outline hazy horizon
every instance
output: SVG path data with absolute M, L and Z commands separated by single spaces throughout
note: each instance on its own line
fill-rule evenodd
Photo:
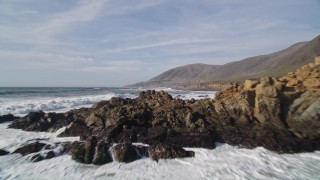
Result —
M 173 67 L 195 63 L 201 63 L 219 65 L 252 56 L 266 54 L 281 50 L 297 42 L 308 41 L 318 36 L 320 27 L 319 12 L 320 2 L 316 0 L 304 1 L 294 0 L 274 1 L 250 1 L 222 0 L 215 1 L 205 0 L 201 1 L 191 0 L 161 0 L 157 1 L 143 0 L 134 1 L 124 0 L 75 0 L 65 1 L 59 0 L 53 1 L 45 0 L 41 1 L 31 0 L 4 0 L 0 4 L 0 87 L 117 87 L 147 80 Z

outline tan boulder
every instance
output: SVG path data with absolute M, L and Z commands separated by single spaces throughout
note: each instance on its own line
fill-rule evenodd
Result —
M 305 79 L 309 77 L 311 73 L 310 71 L 302 71 L 299 75 L 299 77 Z
M 308 88 L 319 88 L 320 86 L 320 82 L 319 78 L 308 78 L 310 79 L 306 79 L 303 83 L 303 85 L 307 87 Z
M 269 78 L 265 78 L 264 80 L 263 78 L 262 84 L 258 84 L 256 88 L 255 106 L 254 111 L 254 115 L 258 120 L 261 123 L 270 122 L 276 126 L 279 127 L 283 127 L 284 125 L 282 121 L 281 120 L 281 105 L 277 90 L 281 89 L 282 87 L 281 83 L 274 79 Z
M 258 84 L 256 88 L 256 92 L 257 96 L 262 96 L 274 98 L 277 97 L 277 92 L 275 87 L 270 85 L 260 84 Z
M 304 71 L 310 71 L 312 69 L 307 65 L 303 65 L 305 66 L 302 66 L 301 70 Z
M 244 84 L 242 85 L 244 86 L 243 89 L 246 90 L 253 90 L 258 83 L 257 81 L 249 80 L 245 80 Z
M 290 79 L 286 85 L 289 86 L 295 86 L 301 83 L 301 81 L 297 79 Z
M 315 57 L 315 65 L 320 65 L 320 56 L 319 55 Z
M 307 65 L 311 68 L 315 68 L 316 66 L 316 64 L 314 63 L 310 63 Z
M 307 137 L 311 138 L 320 135 L 320 120 L 319 122 L 320 114 L 320 101 L 319 96 L 318 94 L 307 91 L 294 101 L 289 110 L 288 118 L 287 119 L 287 123 L 290 129 L 296 136 L 301 137 Z
M 320 78 L 320 73 L 318 72 L 314 72 L 316 73 L 313 73 L 309 76 L 312 78 Z

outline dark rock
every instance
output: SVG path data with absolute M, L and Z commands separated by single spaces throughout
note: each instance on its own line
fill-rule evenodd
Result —
M 149 128 L 139 132 L 137 135 L 137 141 L 140 142 L 148 144 L 152 144 L 162 142 L 166 139 L 167 135 L 167 128 L 165 127 L 152 127 L 150 128 Z
M 14 116 L 11 114 L 6 114 L 8 115 L 4 115 L 0 116 L 0 123 L 9 122 L 19 118 L 19 117 Z
M 41 111 L 39 112 L 34 112 L 30 113 L 26 116 L 22 118 L 16 120 L 12 122 L 9 126 L 11 128 L 21 129 L 25 129 L 34 124 L 35 121 L 39 121 L 41 119 L 41 115 L 45 114 Z M 35 129 L 34 131 L 36 131 Z
M 153 145 L 148 147 L 148 154 L 151 159 L 155 160 L 164 159 L 183 158 L 190 157 L 194 157 L 194 152 L 190 151 L 187 151 L 180 147 L 176 146 L 169 145 L 163 144 L 156 144 L 158 145 Z
M 177 131 L 177 130 L 171 133 L 169 137 L 168 136 L 164 142 L 166 144 L 176 145 L 182 147 L 186 147 L 205 148 L 211 149 L 215 148 L 215 143 L 219 138 L 217 134 L 212 132 L 202 132 L 204 133 L 198 132 L 194 132 L 186 130 L 181 130 Z
M 104 121 L 95 113 L 93 113 L 89 115 L 85 120 L 85 122 L 87 126 L 104 126 Z
M 58 137 L 66 137 L 85 136 L 90 136 L 91 132 L 90 128 L 83 122 L 81 121 L 75 121 L 71 123 L 66 127 L 65 131 L 58 135 Z
M 107 163 L 112 162 L 112 158 L 108 150 L 109 150 L 109 145 L 103 141 L 99 141 L 96 147 L 94 157 L 92 163 L 98 165 L 102 165 Z
M 56 156 L 54 152 L 52 151 L 48 151 L 45 157 L 45 159 L 50 159 L 55 157 Z
M 35 112 L 31 112 L 27 115 L 24 117 L 17 119 L 14 120 L 12 124 L 9 125 L 10 128 L 22 129 L 28 131 L 54 131 L 62 127 L 68 125 L 64 122 L 67 121 L 67 120 L 63 114 L 59 113 L 48 113 L 46 114 L 42 111 L 39 111 Z
M 13 152 L 14 153 L 19 153 L 23 155 L 24 156 L 28 154 L 35 153 L 35 152 L 39 152 L 46 144 L 38 142 L 34 142 L 34 143 L 27 144 L 22 146 L 23 147 L 20 147 Z
M 83 142 L 80 142 L 76 141 L 68 145 L 66 145 L 66 152 L 72 156 L 72 159 L 78 162 L 88 164 L 95 163 L 99 164 L 100 163 L 106 162 L 109 160 L 104 150 L 108 149 L 107 148 L 107 145 L 100 142 L 97 146 L 97 139 L 94 135 Z
M 84 163 L 90 164 L 90 162 L 91 164 L 95 153 L 95 149 L 97 142 L 97 140 L 95 136 L 92 136 L 92 137 L 84 142 L 84 148 L 85 152 L 84 157 Z
M 127 144 L 119 144 L 113 147 L 112 149 L 112 153 L 115 160 L 119 162 L 126 162 L 126 163 L 134 161 L 138 159 L 139 159 L 139 155 L 137 153 L 135 146 L 134 146 L 131 144 L 125 143 Z
M 44 158 L 45 157 L 41 156 L 41 154 L 36 154 L 32 156 L 31 159 L 32 162 L 38 162 L 44 160 Z
M 71 143 L 67 149 L 67 150 L 72 157 L 72 159 L 76 161 L 77 162 L 84 163 L 84 159 L 85 155 L 86 152 L 84 147 L 84 143 L 80 142 L 76 142 L 78 141 Z
M 0 149 L 0 156 L 6 155 L 10 153 L 9 152 L 2 149 Z
M 148 153 L 147 147 L 148 148 L 147 146 L 138 145 L 136 146 L 135 146 L 137 153 L 140 159 L 141 158 L 145 158 L 149 156 Z

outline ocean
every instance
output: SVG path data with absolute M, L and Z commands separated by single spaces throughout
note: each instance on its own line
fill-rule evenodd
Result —
M 0 115 L 11 113 L 11 114 L 21 116 L 28 114 L 29 112 L 41 110 L 45 112 L 64 112 L 75 108 L 88 107 L 97 102 L 104 100 L 108 100 L 113 97 L 130 98 L 134 98 L 138 96 L 140 92 L 147 89 L 112 88 L 114 87 L 43 87 L 0 87 Z M 213 98 L 214 96 L 214 92 L 206 91 L 192 91 L 176 90 L 168 88 L 158 88 L 155 90 L 164 90 L 170 93 L 173 97 L 177 97 L 185 99 L 189 99 L 193 98 L 196 99 L 208 97 Z
M 224 144 L 216 143 L 217 147 L 211 150 L 200 148 L 184 148 L 195 152 L 195 157 L 180 159 L 172 159 L 153 161 L 147 158 L 128 163 L 113 162 L 101 166 L 82 164 L 73 161 L 69 155 L 65 155 L 37 162 L 30 162 L 30 156 L 22 156 L 18 154 L 13 154 L 0 156 L 0 179 L 13 179 L 17 180 L 42 179 L 142 179 L 181 179 L 185 180 L 192 179 L 320 179 L 320 152 L 289 154 L 278 154 L 260 147 L 253 149 L 245 149 Z M 94 87 L 90 88 L 0 88 L 0 115 L 10 113 L 16 115 L 24 115 L 32 111 L 41 110 L 47 112 L 63 112 L 74 108 L 89 107 L 96 102 L 114 97 L 131 98 L 136 98 L 142 89 L 110 88 L 99 88 Z M 57 137 L 58 133 L 36 132 L 29 132 L 16 129 L 12 129 L 6 128 L 10 123 L 2 123 L 0 126 L 0 149 L 4 149 L 11 152 L 23 144 L 35 139 L 44 139 L 48 143 L 53 143 L 79 140 L 79 137 Z M 168 91 L 173 97 L 186 99 L 213 98 L 215 92 L 197 91 L 185 91 L 162 88 L 157 88 Z

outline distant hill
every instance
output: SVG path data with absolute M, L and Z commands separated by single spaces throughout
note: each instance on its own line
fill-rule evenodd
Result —
M 174 68 L 167 71 L 145 82 L 130 85 L 130 87 L 140 86 L 138 87 L 155 87 L 164 86 L 169 87 L 172 85 L 179 83 L 188 83 L 211 82 L 217 81 L 220 82 L 227 82 L 242 81 L 246 79 L 255 79 L 267 75 L 275 77 L 282 76 L 291 71 L 295 70 L 301 66 L 312 61 L 314 57 L 320 53 L 320 36 L 319 36 L 310 41 L 297 43 L 283 50 L 274 53 L 252 57 L 222 65 L 194 64 L 187 65 Z
M 174 68 L 167 71 L 153 78 L 146 82 L 181 82 L 179 83 L 184 82 L 196 81 L 208 75 L 213 71 L 220 67 L 219 65 L 198 64 L 197 64 L 189 64 L 191 65 L 187 65 Z

